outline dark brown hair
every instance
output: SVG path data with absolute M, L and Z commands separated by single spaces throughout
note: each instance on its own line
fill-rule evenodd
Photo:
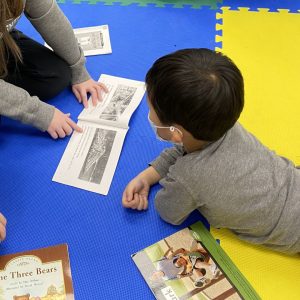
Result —
M 146 76 L 146 85 L 149 100 L 161 122 L 167 126 L 175 124 L 181 125 L 185 129 L 192 134 L 194 138 L 206 141 L 215 141 L 224 135 L 235 124 L 239 117 L 244 105 L 244 86 L 242 74 L 234 63 L 226 56 L 220 53 L 204 48 L 196 48 L 194 49 L 186 49 L 180 50 L 162 57 L 155 61 Z
M 7 76 L 7 66 L 8 60 L 10 55 L 12 55 L 16 61 L 21 61 L 22 59 L 21 53 L 19 48 L 10 34 L 7 29 L 7 24 L 8 20 L 16 18 L 20 16 L 23 10 L 23 0 L 1 0 L 0 3 L 0 78 L 3 78 Z

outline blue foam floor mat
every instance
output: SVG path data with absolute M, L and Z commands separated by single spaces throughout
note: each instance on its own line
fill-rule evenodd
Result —
M 155 139 L 147 120 L 147 107 L 145 98 L 133 115 L 116 171 L 108 196 L 103 196 L 53 182 L 51 180 L 69 139 L 54 141 L 47 134 L 3 117 L 0 128 L 0 198 L 0 210 L 8 219 L 6 241 L 1 244 L 0 255 L 65 243 L 69 244 L 69 249 L 75 296 L 76 300 L 97 299 L 153 299 L 152 295 L 131 259 L 131 254 L 196 221 L 201 216 L 195 212 L 183 225 L 176 227 L 164 223 L 155 212 L 153 202 L 154 196 L 159 186 L 154 187 L 151 192 L 149 210 L 145 212 L 138 212 L 123 209 L 121 205 L 122 192 L 127 183 L 153 159 L 166 146 Z M 83 4 L 79 5 L 65 4 L 60 6 L 68 17 L 74 28 L 108 24 L 110 28 L 110 34 L 113 54 L 87 58 L 87 68 L 96 80 L 103 73 L 143 81 L 146 72 L 156 58 L 181 48 L 200 47 L 214 48 L 215 22 L 215 11 L 208 9 L 194 10 L 190 8 L 175 9 L 171 7 L 157 8 L 153 6 L 141 7 L 134 5 L 122 7 L 117 5 L 107 6 L 100 4 L 93 5 Z M 75 120 L 83 107 L 77 103 L 70 90 L 66 90 L 49 102 L 65 112 L 70 112 Z M 26 19 L 22 18 L 18 25 L 18 29 L 42 42 L 39 36 Z

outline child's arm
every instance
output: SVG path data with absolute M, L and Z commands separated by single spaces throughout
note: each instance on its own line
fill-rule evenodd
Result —
M 157 171 L 151 166 L 150 166 L 139 174 L 131 181 L 129 183 L 123 192 L 122 203 L 124 207 L 129 208 L 140 210 L 146 210 L 148 206 L 148 197 L 149 191 L 151 186 L 159 181 L 161 177 Z
M 74 34 L 71 24 L 54 0 L 45 0 L 41 1 L 35 0 L 26 0 L 25 13 L 27 17 L 37 30 L 42 36 L 49 46 L 51 46 L 55 53 L 66 61 L 70 67 L 72 77 L 71 81 L 72 86 L 72 90 L 79 102 L 88 108 L 88 94 L 91 96 L 93 105 L 95 105 L 102 100 L 102 92 L 108 92 L 107 88 L 103 84 L 93 80 L 86 69 L 85 64 L 86 59 L 82 50 L 79 46 Z
M 167 175 L 170 166 L 174 164 L 178 157 L 182 156 L 184 151 L 182 147 L 173 147 L 164 150 L 160 155 L 160 156 L 150 163 L 151 166 L 146 169 L 142 172 L 129 183 L 125 189 L 122 199 L 122 203 L 124 207 L 134 209 L 143 210 L 147 209 L 148 205 L 148 197 L 149 191 L 151 186 Z
M 2 92 L 0 96 L 0 114 L 33 126 L 34 126 L 42 131 L 47 131 L 53 138 L 64 137 L 72 132 L 73 129 L 79 132 L 81 131 L 77 124 L 72 121 L 69 114 L 65 114 L 51 105 L 48 104 L 39 100 L 38 96 L 30 96 L 28 92 L 21 88 L 0 79 L 0 89 Z
M 89 80 L 91 78 L 85 67 L 85 58 L 82 51 L 79 46 L 74 34 L 71 24 L 58 5 L 56 1 L 52 0 L 45 0 L 41 1 L 35 0 L 26 0 L 25 11 L 25 15 L 47 43 L 54 51 L 59 56 L 64 59 L 71 68 L 72 78 L 72 84 L 75 84 Z
M 168 148 L 163 151 L 155 160 L 150 163 L 150 165 L 154 167 L 156 171 L 160 174 L 162 178 L 166 176 L 169 171 L 170 166 L 174 165 L 179 157 L 182 157 L 184 153 L 184 150 L 182 146 L 173 146 L 175 147 Z
M 174 225 L 178 225 L 182 223 L 189 215 L 193 211 L 198 208 L 198 205 L 193 197 L 189 191 L 185 187 L 181 182 L 174 173 L 172 177 L 167 176 L 163 178 L 160 182 L 162 188 L 157 194 L 155 200 L 155 207 L 159 214 L 162 219 L 169 223 Z

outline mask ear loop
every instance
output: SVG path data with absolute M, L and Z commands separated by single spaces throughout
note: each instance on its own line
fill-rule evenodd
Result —
M 182 137 L 183 135 L 182 131 L 174 126 L 170 126 L 169 129 L 172 133 L 173 132 L 176 130 L 181 134 Z

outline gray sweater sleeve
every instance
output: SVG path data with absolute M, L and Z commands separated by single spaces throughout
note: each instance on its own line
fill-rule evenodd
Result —
M 184 185 L 174 178 L 167 176 L 160 181 L 162 188 L 157 194 L 155 198 L 155 206 L 161 218 L 165 221 L 174 225 L 178 225 L 182 223 L 189 215 L 193 211 L 199 207 L 196 202 Z
M 184 151 L 183 147 L 179 146 L 173 146 L 175 147 L 165 149 L 160 155 L 160 156 L 153 160 L 150 164 L 159 174 L 163 179 L 167 174 L 171 165 L 172 165 L 176 162 L 177 158 L 182 156 L 184 152 Z
M 162 188 L 157 194 L 155 198 L 155 206 L 162 219 L 169 223 L 176 225 L 181 224 L 188 216 L 191 212 L 197 208 L 197 205 L 192 195 L 179 180 L 181 179 L 176 176 L 176 172 L 173 172 L 175 163 L 177 162 L 178 158 L 183 157 L 184 149 L 182 146 L 174 146 L 174 147 L 166 149 L 161 153 L 159 157 L 154 160 L 150 164 L 159 174 L 162 178 L 160 181 Z
M 41 34 L 47 43 L 53 48 L 55 52 L 65 60 L 70 66 L 72 74 L 72 83 L 74 84 L 82 82 L 89 79 L 90 77 L 85 67 L 85 59 L 81 50 L 78 46 L 77 42 L 70 24 L 54 0 L 26 0 L 25 12 L 28 18 L 35 27 Z M 2 80 L 0 80 L 0 88 L 1 92 L 0 99 L 0 115 L 4 115 L 30 125 L 34 126 L 43 131 L 47 130 L 54 114 L 54 107 L 41 101 L 36 97 L 32 97 L 24 90 Z
M 0 88 L 1 92 L 0 105 L 0 115 L 4 115 L 11 118 L 18 120 L 24 123 L 32 125 L 43 131 L 46 131 L 53 117 L 54 111 L 54 107 L 50 105 L 39 100 L 36 96 L 32 97 L 23 89 L 6 82 L 4 80 L 0 80 Z
M 85 67 L 85 58 L 82 51 L 77 42 L 71 24 L 60 9 L 55 0 L 26 0 L 25 13 L 27 17 L 46 42 L 51 46 L 55 53 L 65 60 L 70 66 L 72 74 L 72 84 L 78 84 L 91 78 Z

